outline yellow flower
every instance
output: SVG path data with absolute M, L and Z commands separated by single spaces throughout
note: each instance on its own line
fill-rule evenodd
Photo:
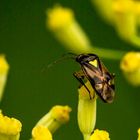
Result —
M 45 126 L 41 126 L 37 125 L 39 126 L 34 127 L 32 131 L 32 140 L 52 140 L 52 135 L 48 129 L 49 128 L 43 127 Z
M 67 8 L 62 8 L 61 6 L 57 6 L 53 9 L 50 9 L 47 11 L 48 19 L 47 23 L 49 27 L 51 30 L 55 30 L 69 26 L 73 21 L 74 19 L 74 14 L 72 10 Z
M 4 55 L 0 55 L 0 102 L 1 100 L 3 95 L 4 89 L 6 83 L 8 71 L 9 70 L 9 66 L 6 60 Z
M 113 22 L 113 15 L 114 17 L 113 13 L 112 4 L 113 4 L 113 0 L 91 0 L 92 2 L 96 7 L 95 7 L 99 12 L 103 18 L 104 19 L 106 19 L 104 20 L 110 24 L 114 23 Z
M 138 140 L 140 140 L 140 127 L 138 130 Z
M 128 52 L 122 59 L 120 65 L 120 67 L 128 81 L 132 84 L 137 86 L 140 85 L 140 52 Z
M 135 1 L 134 3 L 135 7 L 134 5 L 134 11 L 137 16 L 140 16 L 140 1 Z
M 117 0 L 113 2 L 114 18 L 114 22 L 116 30 L 120 36 L 121 37 L 126 40 L 130 42 L 132 42 L 133 37 L 135 36 L 137 32 L 136 21 L 136 16 L 133 10 L 134 8 L 134 2 L 131 0 Z
M 14 118 L 10 118 L 6 116 L 2 116 L 4 115 L 1 113 L 0 114 L 0 140 L 19 140 L 21 128 L 22 126 L 20 122 L 19 120 L 18 122 L 18 120 Z
M 84 140 L 88 140 L 88 139 L 93 131 L 95 126 L 96 120 L 96 98 L 97 98 L 95 93 L 89 81 L 87 81 L 85 85 L 87 86 L 90 92 L 90 96 L 89 93 L 85 87 L 83 86 L 78 90 L 79 94 L 78 109 L 78 123 L 80 130 L 82 133 L 84 137 Z
M 61 125 L 66 123 L 67 122 L 68 122 L 70 117 L 69 116 L 70 111 L 71 113 L 71 108 L 68 106 L 63 106 L 57 105 L 53 107 L 45 116 L 41 118 L 37 124 L 37 125 L 41 125 L 47 127 L 51 133 L 54 133 Z
M 54 8 L 47 10 L 47 23 L 48 27 L 54 34 L 59 41 L 66 47 L 72 51 L 76 52 L 77 53 L 82 52 L 89 51 L 90 47 L 90 42 L 88 38 L 78 23 L 74 17 L 74 14 L 72 10 L 68 8 L 64 8 L 58 5 L 57 4 Z
M 89 140 L 110 140 L 109 135 L 109 133 L 103 130 L 99 130 L 97 129 L 93 131 L 95 132 L 91 135 Z

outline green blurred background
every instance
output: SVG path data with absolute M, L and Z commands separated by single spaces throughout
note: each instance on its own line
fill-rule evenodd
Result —
M 72 0 L 71 1 L 65 0 L 58 0 L 60 1 L 50 0 L 0 0 L 0 53 L 4 53 L 10 65 L 10 70 L 6 87 L 3 99 L 0 105 L 0 107 L 5 115 L 14 117 L 20 120 L 23 125 L 21 136 L 21 140 L 26 140 L 30 138 L 31 134 L 31 130 L 36 123 L 43 115 L 49 111 L 51 107 L 57 104 L 64 105 L 68 105 L 72 107 L 71 118 L 69 123 L 61 127 L 53 136 L 55 140 L 69 140 L 73 139 L 78 140 L 83 140 L 82 135 L 79 130 L 77 123 L 77 111 L 78 95 L 77 91 L 78 83 L 71 74 L 80 68 L 76 63 L 70 60 L 58 64 L 42 73 L 42 70 L 45 66 L 57 59 L 65 53 L 70 52 L 64 48 L 54 37 L 53 34 L 46 29 L 45 21 L 46 17 L 45 13 L 47 8 L 51 7 L 55 4 L 58 3 L 64 6 L 72 8 L 74 10 L 76 18 L 88 35 L 94 45 L 99 47 L 116 49 L 121 50 L 135 50 L 134 47 L 126 43 L 119 38 L 116 33 L 115 30 L 104 22 L 95 10 L 90 1 L 82 0 L 84 1 Z M 115 81 L 116 85 L 116 98 L 112 104 L 106 104 L 99 100 L 98 99 L 97 112 L 97 119 L 96 128 L 100 129 L 104 129 L 108 131 L 112 140 L 136 140 L 137 136 L 137 130 L 140 125 L 140 118 L 139 120 L 140 112 L 140 88 L 136 88 L 127 83 L 119 68 L 119 61 L 115 61 L 102 59 L 103 61 L 110 71 L 116 73 L 116 77 Z

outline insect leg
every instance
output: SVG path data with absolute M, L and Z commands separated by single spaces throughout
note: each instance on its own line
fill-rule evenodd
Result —
M 92 98 L 90 94 L 90 92 L 88 88 L 85 84 L 83 80 L 84 80 L 85 76 L 79 72 L 74 72 L 73 74 L 76 79 L 85 87 L 89 94 L 90 98 L 91 100 Z

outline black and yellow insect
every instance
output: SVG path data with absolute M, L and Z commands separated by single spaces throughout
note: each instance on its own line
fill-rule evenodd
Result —
M 100 60 L 98 56 L 94 54 L 80 54 L 75 57 L 75 59 L 81 66 L 81 71 L 79 72 L 75 72 L 74 75 L 82 85 L 84 85 L 87 90 L 88 90 L 90 96 L 90 92 L 84 83 L 84 80 L 85 78 L 90 81 L 91 84 L 93 88 L 101 99 L 105 102 L 110 103 L 113 101 L 115 93 L 114 76 L 114 74 L 110 74 L 106 67 L 104 65 Z
M 69 53 L 53 63 L 49 65 L 49 67 L 58 62 L 62 60 L 64 60 L 64 58 L 68 58 L 76 60 L 81 66 L 81 70 L 73 73 L 74 77 L 81 83 L 81 85 L 85 86 L 85 87 L 89 93 L 90 99 L 92 99 L 89 89 L 86 86 L 84 81 L 86 80 L 84 79 L 88 80 L 95 91 L 102 100 L 107 103 L 111 103 L 113 101 L 115 93 L 114 76 L 114 74 L 109 73 L 109 72 L 102 62 L 100 60 L 98 56 L 94 54 L 81 54 L 77 55 L 72 53 Z

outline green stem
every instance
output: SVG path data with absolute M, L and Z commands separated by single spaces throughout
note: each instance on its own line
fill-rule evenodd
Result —
M 135 36 L 131 38 L 131 42 L 136 46 L 134 47 L 140 48 L 140 37 L 136 36 Z
M 84 139 L 85 140 L 89 140 L 90 136 L 89 134 L 85 134 L 83 135 Z
M 100 55 L 98 56 L 106 59 L 121 60 L 121 59 L 124 55 L 126 52 L 124 51 L 113 50 L 100 48 L 94 47 L 89 47 L 91 48 L 90 51 L 90 52 L 94 52 L 95 54 Z

